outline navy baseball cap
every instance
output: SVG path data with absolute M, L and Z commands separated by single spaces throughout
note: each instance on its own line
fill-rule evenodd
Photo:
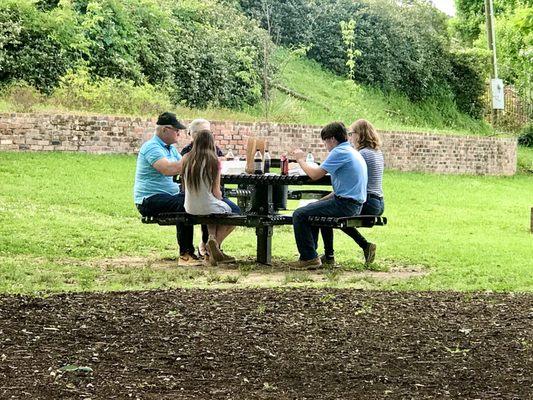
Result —
M 159 125 L 170 125 L 176 128 L 177 129 L 186 129 L 186 126 L 181 123 L 177 118 L 175 114 L 170 112 L 165 112 L 160 115 L 159 116 L 156 124 Z

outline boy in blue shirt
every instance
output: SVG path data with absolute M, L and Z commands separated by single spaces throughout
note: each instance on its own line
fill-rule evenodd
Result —
M 182 157 L 173 144 L 178 141 L 179 131 L 187 128 L 178 121 L 175 114 L 166 111 L 158 117 L 155 135 L 141 146 L 137 160 L 134 190 L 134 201 L 139 212 L 144 216 L 152 216 L 165 212 L 185 212 L 184 205 L 184 194 L 180 192 L 179 185 L 173 181 L 173 176 L 181 173 L 182 163 Z M 177 227 L 177 239 L 180 250 L 179 265 L 197 265 L 201 263 L 194 253 L 193 236 L 193 226 L 186 225 L 179 223 Z
M 367 174 L 367 166 L 361 155 L 349 144 L 347 130 L 342 122 L 333 122 L 324 127 L 321 132 L 321 137 L 329 153 L 325 161 L 319 166 L 307 164 L 305 160 L 306 153 L 299 149 L 294 150 L 292 154 L 304 172 L 313 180 L 317 180 L 330 173 L 332 182 L 333 192 L 318 201 L 297 209 L 293 214 L 293 225 L 295 237 L 300 257 L 298 261 L 290 264 L 293 269 L 315 269 L 323 266 L 316 250 L 318 239 L 318 229 L 313 229 L 308 220 L 308 216 L 343 217 L 354 216 L 360 213 L 362 205 L 366 200 Z

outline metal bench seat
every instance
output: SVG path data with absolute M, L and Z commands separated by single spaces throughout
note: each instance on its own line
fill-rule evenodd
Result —
M 188 225 L 201 224 L 227 225 L 253 227 L 263 226 L 288 225 L 292 225 L 292 216 L 279 214 L 275 215 L 250 215 L 228 214 L 214 214 L 203 216 L 192 215 L 182 212 L 176 212 L 172 213 L 164 213 L 154 216 L 141 217 L 142 222 L 148 224 L 158 224 L 164 226 L 176 225 L 176 223 L 183 223 Z M 313 216 L 309 218 L 311 225 L 315 226 L 336 228 L 357 227 L 372 227 L 376 225 L 382 226 L 387 224 L 387 217 L 368 215 L 359 215 L 350 217 L 323 217 Z

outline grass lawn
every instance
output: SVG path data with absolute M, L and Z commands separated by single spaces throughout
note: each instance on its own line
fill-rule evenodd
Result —
M 378 244 L 377 262 L 371 269 L 381 271 L 415 270 L 426 274 L 406 279 L 382 279 L 354 274 L 363 268 L 361 252 L 340 232 L 336 234 L 337 260 L 343 267 L 314 274 L 288 272 L 282 268 L 258 268 L 251 260 L 255 254 L 255 235 L 252 229 L 240 228 L 228 239 L 225 250 L 245 261 L 232 270 L 217 270 L 205 268 L 176 268 L 174 259 L 177 253 L 174 228 L 141 224 L 132 200 L 135 157 L 68 153 L 20 153 L 0 152 L 0 293 L 37 293 L 78 290 L 120 290 L 165 287 L 321 286 L 408 289 L 522 291 L 533 291 L 533 234 L 529 233 L 530 209 L 533 205 L 533 174 L 521 174 L 511 177 L 452 176 L 387 171 L 384 182 L 389 225 L 364 231 L 370 240 Z M 278 266 L 297 255 L 291 227 L 277 227 L 274 234 L 273 255 Z

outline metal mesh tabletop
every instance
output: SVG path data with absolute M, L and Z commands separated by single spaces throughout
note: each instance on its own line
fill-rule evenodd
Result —
M 330 176 L 326 176 L 318 180 L 314 181 L 307 176 L 296 176 L 272 174 L 264 175 L 249 174 L 243 173 L 244 174 L 234 175 L 225 174 L 221 176 L 222 183 L 237 184 L 244 184 L 287 185 L 304 185 L 308 184 L 319 185 L 331 185 L 331 180 Z

